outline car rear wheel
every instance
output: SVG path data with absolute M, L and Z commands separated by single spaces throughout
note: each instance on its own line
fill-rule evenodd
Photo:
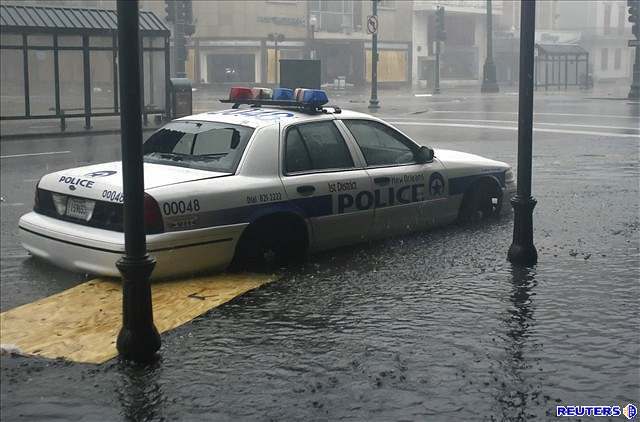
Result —
M 288 264 L 302 261 L 306 255 L 307 245 L 307 238 L 306 225 L 300 219 L 286 216 L 267 217 L 252 224 L 245 230 L 238 244 L 232 265 L 232 269 L 270 270 Z
M 490 179 L 482 179 L 471 187 L 465 194 L 459 213 L 459 221 L 463 223 L 476 223 L 486 219 L 499 217 L 502 206 L 502 191 L 494 180 Z

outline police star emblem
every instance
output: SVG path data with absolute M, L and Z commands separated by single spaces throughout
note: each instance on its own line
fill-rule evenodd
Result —
M 442 175 L 438 172 L 434 172 L 430 177 L 429 182 L 429 191 L 431 196 L 440 196 L 444 194 L 444 179 Z

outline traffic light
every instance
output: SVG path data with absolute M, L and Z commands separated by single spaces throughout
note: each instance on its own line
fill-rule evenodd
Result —
M 176 20 L 176 13 L 175 2 L 172 0 L 165 0 L 166 5 L 165 7 L 166 15 L 165 20 L 169 22 L 175 22 Z
M 446 40 L 445 21 L 445 8 L 439 5 L 435 12 L 436 34 L 436 38 L 438 41 L 442 41 Z
M 195 32 L 195 26 L 193 23 L 193 17 L 192 0 L 175 0 L 175 12 L 176 22 L 184 23 L 184 34 L 191 37 Z
M 640 38 L 640 26 L 638 25 L 640 20 L 640 0 L 628 0 L 628 6 L 629 16 L 628 20 L 632 23 L 632 33 L 636 38 Z

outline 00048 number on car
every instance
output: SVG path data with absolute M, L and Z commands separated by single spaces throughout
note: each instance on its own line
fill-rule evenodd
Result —
M 163 213 L 166 215 L 172 215 L 189 213 L 194 212 L 198 212 L 200 209 L 199 199 L 194 199 L 187 201 L 177 201 L 165 202 L 163 205 Z

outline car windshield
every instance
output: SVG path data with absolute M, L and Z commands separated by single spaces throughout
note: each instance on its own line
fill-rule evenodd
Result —
M 218 122 L 188 121 L 177 121 L 168 124 L 149 137 L 144 144 L 144 161 L 148 162 L 223 172 L 233 173 L 236 168 L 248 141 L 253 132 L 253 128 Z

